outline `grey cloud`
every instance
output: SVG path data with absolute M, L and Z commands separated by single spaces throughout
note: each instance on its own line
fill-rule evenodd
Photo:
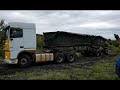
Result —
M 31 22 L 36 24 L 37 33 L 38 33 L 42 34 L 43 32 L 58 31 L 66 31 L 78 33 L 85 34 L 100 35 L 106 37 L 104 38 L 109 38 L 114 39 L 114 38 L 113 34 L 115 33 L 120 34 L 120 11 L 111 11 L 113 10 L 105 11 L 99 10 L 95 11 L 89 10 L 83 11 L 85 10 L 73 10 L 75 11 L 69 10 L 70 11 L 64 10 L 38 10 L 32 11 L 34 10 L 29 11 L 25 10 L 17 11 L 9 11 L 5 10 L 7 11 L 0 11 L 0 19 L 5 19 L 5 22 Z M 88 24 L 95 24 L 91 27 L 88 27 L 87 23 Z M 97 26 L 97 23 L 104 23 L 102 24 Z M 86 27 L 81 27 L 81 25 L 85 26 Z M 105 22 L 105 26 L 104 24 Z M 115 27 L 112 27 L 113 26 Z

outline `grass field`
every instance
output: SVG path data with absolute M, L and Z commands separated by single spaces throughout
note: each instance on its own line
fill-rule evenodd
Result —
M 75 62 L 71 64 L 65 63 L 67 64 L 61 64 L 57 65 L 52 64 L 51 66 L 51 64 L 39 66 L 34 67 L 25 69 L 18 71 L 17 70 L 13 72 L 8 72 L 0 73 L 0 79 L 9 80 L 118 80 L 118 78 L 115 73 L 115 64 L 118 57 L 118 55 L 113 56 L 112 58 L 108 56 L 109 57 L 105 58 L 107 57 L 101 58 L 97 61 L 93 61 L 95 62 L 89 60 L 89 57 L 85 58 L 86 60 L 87 61 L 82 60 Z

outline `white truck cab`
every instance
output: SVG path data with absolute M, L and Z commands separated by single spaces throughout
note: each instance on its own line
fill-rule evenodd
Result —
M 36 50 L 36 29 L 35 24 L 31 23 L 25 23 L 15 22 L 11 22 L 7 24 L 11 27 L 7 30 L 7 37 L 5 45 L 5 59 L 4 61 L 9 64 L 17 64 L 18 62 L 18 61 L 17 57 L 20 52 L 26 50 Z

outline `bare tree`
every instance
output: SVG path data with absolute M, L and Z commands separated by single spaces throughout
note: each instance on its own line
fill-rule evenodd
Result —
M 4 41 L 3 38 L 4 36 L 2 34 L 3 31 L 4 33 L 3 29 L 5 26 L 5 24 L 3 18 L 0 22 L 0 31 L 2 31 L 1 34 L 2 36 L 0 36 L 0 56 L 4 57 L 4 52 L 3 49 L 4 47 L 3 44 L 4 46 L 3 41 Z
M 1 26 L 4 24 L 4 20 L 2 19 L 0 23 L 0 27 Z
M 0 32 L 2 30 L 3 20 L 1 20 L 0 25 Z
M 5 25 L 4 20 L 3 18 L 0 22 L 0 31 L 2 31 Z

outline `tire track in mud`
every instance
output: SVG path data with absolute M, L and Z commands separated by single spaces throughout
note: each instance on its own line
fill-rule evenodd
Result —
M 79 59 L 78 63 L 74 64 L 76 65 L 71 65 L 71 67 L 76 68 L 81 68 L 85 66 L 91 66 L 98 62 L 98 61 L 105 60 L 110 60 L 116 56 L 118 56 L 118 54 L 110 54 L 110 55 L 98 57 L 83 57 L 81 61 Z
M 4 75 L 3 74 L 7 75 L 8 74 L 12 74 L 18 72 L 24 71 L 28 71 L 31 70 L 29 71 L 36 70 L 50 70 L 54 71 L 65 70 L 69 70 L 73 68 L 83 68 L 85 66 L 89 66 L 93 65 L 97 62 L 101 60 L 110 60 L 116 56 L 118 56 L 118 54 L 110 54 L 106 56 L 96 57 L 88 57 L 80 56 L 82 57 L 77 57 L 75 62 L 73 63 L 67 63 L 59 64 L 55 64 L 52 62 L 48 62 L 33 64 L 31 67 L 27 68 L 19 68 L 15 65 L 10 66 L 2 64 L 0 64 L 0 74 Z

